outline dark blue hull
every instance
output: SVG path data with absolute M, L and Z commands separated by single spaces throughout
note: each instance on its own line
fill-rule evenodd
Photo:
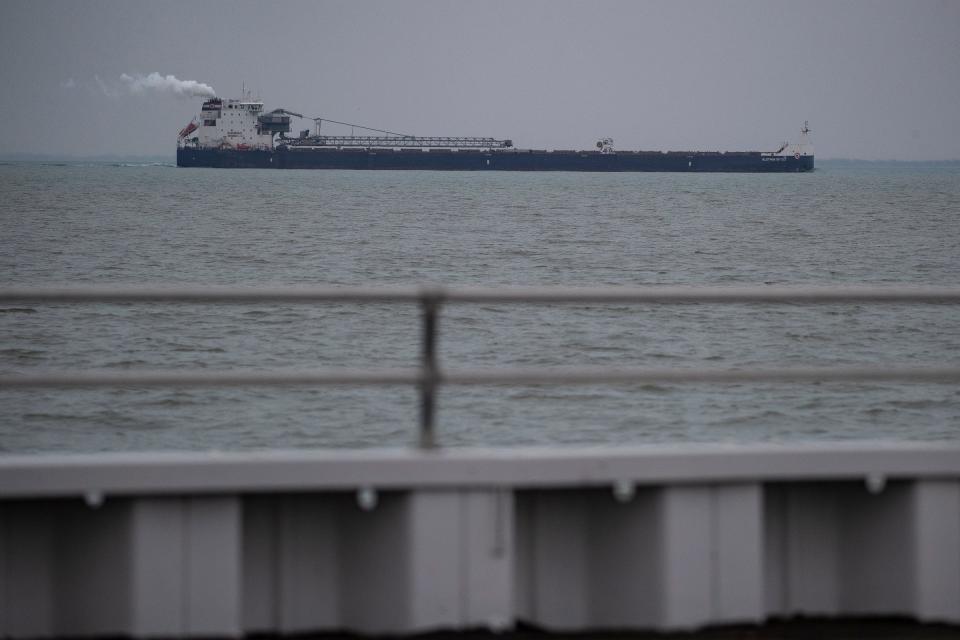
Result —
M 177 150 L 177 166 L 185 167 L 385 170 L 490 171 L 673 172 L 801 172 L 814 170 L 814 156 L 772 156 L 754 152 L 709 153 L 705 152 L 630 152 L 602 153 L 598 152 L 501 150 L 493 151 L 457 150 L 324 149 L 320 148 L 301 149 L 282 147 L 274 151 L 244 151 L 182 148 Z

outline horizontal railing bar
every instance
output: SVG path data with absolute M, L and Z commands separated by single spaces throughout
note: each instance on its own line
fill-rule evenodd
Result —
M 731 287 L 677 286 L 646 285 L 633 287 L 524 287 L 490 288 L 468 287 L 452 289 L 444 297 L 444 301 L 470 303 L 514 303 L 535 302 L 558 303 L 631 303 L 654 304 L 698 303 L 842 303 L 865 302 L 888 303 L 960 303 L 960 287 L 922 287 L 902 286 L 892 287 L 754 286 Z
M 886 381 L 941 382 L 960 382 L 960 367 L 857 366 L 835 367 L 801 367 L 754 369 L 644 368 L 588 367 L 569 366 L 544 368 L 468 369 L 441 373 L 441 383 L 455 385 L 515 385 L 558 384 L 636 383 L 645 384 L 704 383 L 827 382 L 882 382 Z
M 746 369 L 660 368 L 619 368 L 582 366 L 577 367 L 505 368 L 456 369 L 437 372 L 435 382 L 444 385 L 510 385 L 631 383 L 654 384 L 707 383 L 858 382 L 960 382 L 960 366 L 861 366 Z M 344 369 L 304 371 L 211 371 L 193 372 L 171 371 L 58 371 L 38 373 L 0 375 L 0 388 L 126 387 L 184 387 L 383 385 L 410 385 L 423 383 L 423 371 L 415 368 L 371 369 Z
M 363 369 L 338 368 L 334 369 L 302 371 L 264 370 L 240 371 L 234 370 L 212 371 L 184 371 L 180 370 L 146 371 L 53 371 L 41 373 L 0 375 L 0 388 L 126 387 L 130 386 L 165 387 L 199 386 L 206 387 L 263 386 L 320 386 L 343 385 L 412 385 L 421 381 L 421 371 L 417 368 Z
M 424 298 L 424 289 L 417 287 L 309 287 L 305 286 L 267 287 L 192 286 L 186 287 L 143 287 L 92 285 L 72 287 L 30 287 L 0 288 L 0 303 L 45 302 L 131 302 L 208 303 L 251 303 L 274 302 L 299 303 L 332 302 L 414 302 Z
M 0 456 L 0 498 L 84 496 L 90 492 L 100 493 L 109 501 L 113 496 L 200 493 L 263 493 L 283 491 L 354 491 L 365 486 L 385 491 L 421 488 L 505 487 L 514 489 L 609 486 L 626 481 L 655 486 L 671 483 L 819 481 L 920 478 L 956 478 L 960 469 L 960 445 L 955 442 L 798 442 L 787 444 L 687 443 L 577 447 L 459 448 L 422 451 L 406 449 L 343 449 L 248 451 L 171 451 L 70 454 L 25 454 Z
M 380 287 L 298 286 L 269 287 L 195 286 L 173 287 L 90 285 L 84 286 L 53 287 L 49 286 L 0 288 L 0 304 L 74 302 L 260 303 L 265 302 L 303 303 L 324 302 L 414 302 L 426 299 L 454 303 L 621 303 L 652 304 L 705 303 L 767 303 L 771 304 L 816 303 L 960 303 L 960 287 L 904 286 L 748 286 L 724 287 L 647 285 L 643 286 L 559 287 L 441 287 L 419 286 Z

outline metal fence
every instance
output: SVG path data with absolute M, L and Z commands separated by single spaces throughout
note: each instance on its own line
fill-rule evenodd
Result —
M 120 303 L 143 302 L 184 303 L 415 303 L 421 308 L 422 324 L 421 349 L 418 367 L 369 369 L 335 368 L 309 370 L 197 372 L 143 371 L 45 371 L 34 374 L 0 374 L 0 388 L 21 388 L 147 386 L 151 387 L 269 385 L 417 385 L 420 393 L 420 447 L 435 447 L 435 413 L 437 390 L 442 385 L 597 384 L 602 383 L 700 383 L 881 381 L 960 382 L 959 365 L 768 368 L 763 369 L 562 367 L 441 369 L 438 357 L 439 320 L 442 307 L 448 304 L 627 304 L 650 305 L 707 304 L 960 304 L 960 287 L 885 286 L 799 287 L 768 286 L 728 287 L 660 286 L 618 287 L 334 287 L 157 287 L 99 286 L 0 288 L 0 304 L 47 303 Z

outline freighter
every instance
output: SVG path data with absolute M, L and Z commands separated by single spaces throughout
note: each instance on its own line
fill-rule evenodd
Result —
M 296 137 L 290 137 L 292 117 L 307 119 L 302 115 L 282 108 L 264 112 L 264 103 L 260 100 L 211 98 L 203 103 L 200 115 L 178 132 L 177 165 L 182 167 L 316 169 L 397 170 L 652 172 L 806 172 L 814 169 L 813 146 L 808 142 L 809 126 L 804 123 L 799 144 L 782 143 L 776 151 L 627 151 L 615 149 L 612 138 L 603 138 L 590 150 L 541 150 L 516 148 L 511 140 L 480 137 L 435 137 L 407 135 L 323 118 L 312 118 L 316 129 L 301 130 Z M 352 127 L 351 135 L 329 135 L 320 131 L 323 123 Z M 365 134 L 353 135 L 358 128 Z

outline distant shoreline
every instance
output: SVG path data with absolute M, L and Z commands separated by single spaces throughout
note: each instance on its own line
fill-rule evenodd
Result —
M 76 156 L 37 154 L 0 154 L 0 162 L 27 162 L 94 163 L 159 163 L 176 164 L 176 155 L 146 155 L 142 156 L 122 155 Z
M 816 162 L 817 166 L 846 166 L 863 165 L 880 167 L 885 166 L 960 166 L 960 159 L 940 160 L 871 160 L 839 158 L 823 159 L 817 157 Z

